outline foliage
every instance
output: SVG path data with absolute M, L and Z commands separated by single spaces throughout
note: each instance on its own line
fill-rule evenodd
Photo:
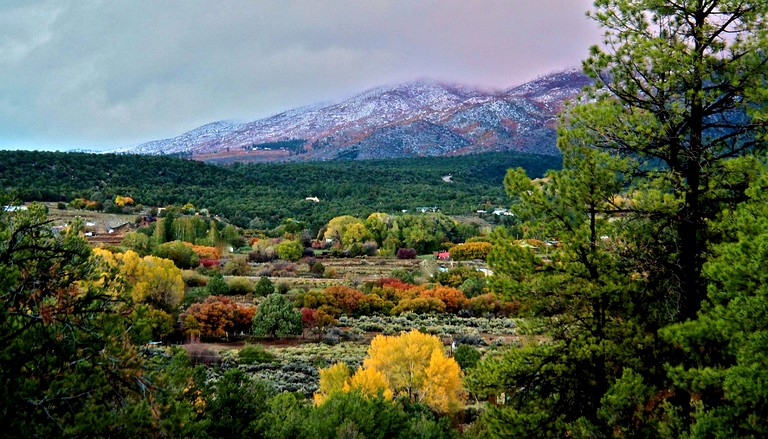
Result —
M 238 352 L 238 357 L 241 364 L 255 364 L 270 363 L 276 361 L 276 356 L 261 345 L 247 345 Z
M 455 360 L 446 357 L 442 343 L 437 337 L 414 330 L 399 336 L 389 336 L 379 335 L 372 340 L 368 355 L 363 364 L 363 369 L 374 369 L 382 373 L 386 378 L 388 389 L 397 395 L 402 395 L 414 402 L 423 402 L 436 411 L 444 413 L 456 412 L 464 398 L 464 392 L 461 380 L 462 372 Z
M 277 245 L 276 250 L 278 257 L 281 259 L 294 262 L 300 260 L 303 254 L 304 247 L 297 241 L 290 240 L 286 240 Z
M 768 261 L 768 209 L 766 205 L 766 181 L 764 176 L 748 190 L 750 200 L 724 216 L 720 226 L 733 239 L 716 247 L 716 254 L 704 267 L 704 273 L 709 281 L 709 302 L 703 307 L 697 319 L 679 323 L 663 329 L 661 336 L 674 345 L 687 361 L 671 368 L 670 373 L 675 386 L 697 397 L 688 433 L 692 437 L 713 437 L 725 431 L 738 437 L 758 437 L 768 435 L 768 423 L 763 415 L 768 409 L 767 387 L 768 369 L 768 310 L 766 306 L 768 287 L 763 268 Z
M 274 293 L 267 296 L 259 305 L 255 315 L 253 317 L 253 330 L 254 334 L 260 337 L 269 336 L 274 337 L 284 337 L 292 335 L 300 335 L 302 332 L 302 326 L 301 313 L 297 310 L 293 308 L 293 304 L 284 296 L 278 293 Z
M 706 338 L 727 340 L 732 333 L 723 319 L 710 326 L 708 313 L 719 298 L 708 297 L 704 263 L 719 242 L 733 235 L 717 221 L 748 198 L 745 190 L 761 171 L 762 163 L 751 156 L 764 153 L 765 51 L 768 39 L 764 29 L 768 7 L 765 2 L 699 1 L 695 2 L 599 0 L 592 15 L 606 31 L 604 46 L 593 49 L 584 69 L 597 80 L 585 97 L 563 114 L 558 144 L 563 153 L 563 169 L 533 182 L 522 170 L 510 171 L 504 181 L 525 238 L 556 239 L 560 245 L 546 248 L 546 255 L 512 239 L 510 231 L 496 230 L 489 260 L 495 274 L 490 280 L 491 289 L 501 297 L 522 302 L 524 310 L 549 319 L 548 342 L 516 349 L 483 359 L 469 377 L 470 387 L 479 394 L 504 398 L 482 416 L 491 437 L 530 436 L 630 436 L 703 437 L 734 432 L 728 416 L 749 435 L 747 412 L 724 397 L 722 357 L 733 356 L 722 343 L 705 343 Z M 754 350 L 760 343 L 748 347 L 751 364 L 762 364 Z
M 199 260 L 207 259 L 212 260 L 216 260 L 221 259 L 222 255 L 220 250 L 217 247 L 200 245 L 195 245 L 185 241 L 184 244 L 191 248 L 198 256 Z
M 459 244 L 450 248 L 449 252 L 452 260 L 461 261 L 478 259 L 485 260 L 492 246 L 492 244 L 488 242 L 469 242 L 465 243 Z
M 222 271 L 224 275 L 237 276 L 246 276 L 250 274 L 251 268 L 247 261 L 246 257 L 242 256 L 232 256 L 230 260 L 225 263 Z
M 172 260 L 176 266 L 182 269 L 188 269 L 197 267 L 199 264 L 199 258 L 193 249 L 186 245 L 181 241 L 173 241 L 160 244 L 155 251 L 155 255 L 161 258 Z
M 397 250 L 397 259 L 415 259 L 417 255 L 417 253 L 415 249 L 411 248 L 401 248 Z
M 253 294 L 255 290 L 255 286 L 251 279 L 244 277 L 229 277 L 226 281 L 226 283 L 229 288 L 229 294 L 234 295 L 244 295 Z
M 256 311 L 256 307 L 246 307 L 233 302 L 228 298 L 220 296 L 211 296 L 201 303 L 195 303 L 179 315 L 179 321 L 182 331 L 191 338 L 220 338 L 227 337 L 229 333 L 249 332 L 251 327 L 251 321 Z
M 273 283 L 271 281 L 267 276 L 262 276 L 256 284 L 255 289 L 255 295 L 265 297 L 275 292 L 275 288 Z
M 459 344 L 454 351 L 454 358 L 461 368 L 463 370 L 474 368 L 481 359 L 481 353 L 477 349 L 472 346 L 468 344 Z
M 229 284 L 225 281 L 222 274 L 218 272 L 214 272 L 208 279 L 206 286 L 206 289 L 209 295 L 214 296 L 222 296 L 230 294 L 230 288 Z
M 434 281 L 439 283 L 442 285 L 455 288 L 461 287 L 467 280 L 475 278 L 479 279 L 484 278 L 484 274 L 481 272 L 470 267 L 462 265 L 450 268 L 449 270 L 436 272 L 433 276 Z
M 140 255 L 143 256 L 149 253 L 151 248 L 150 243 L 150 237 L 142 233 L 136 232 L 127 232 L 124 236 L 121 245 L 129 249 L 134 251 Z
M 92 257 L 88 244 L 78 236 L 82 229 L 80 224 L 72 225 L 59 237 L 50 228 L 42 206 L 32 205 L 26 211 L 0 212 L 0 328 L 3 335 L 0 345 L 0 402 L 5 409 L 0 411 L 0 419 L 7 437 L 131 436 L 180 435 L 179 427 L 189 417 L 189 406 L 175 400 L 174 379 L 162 370 L 153 369 L 126 334 L 130 325 L 133 302 L 116 269 L 102 266 L 98 259 Z
M 181 271 L 174 265 L 172 261 L 151 256 L 141 257 L 130 249 L 124 253 L 113 254 L 106 249 L 94 249 L 94 255 L 100 258 L 105 265 L 111 269 L 115 269 L 129 287 L 131 298 L 136 306 L 132 315 L 134 322 L 130 332 L 134 340 L 139 343 L 160 339 L 172 333 L 176 310 L 181 303 L 184 296 L 184 284 Z
M 267 426 L 262 422 L 262 418 L 269 410 L 268 402 L 275 394 L 274 390 L 266 383 L 251 378 L 239 369 L 229 369 L 218 380 L 208 385 L 204 393 L 205 403 L 205 418 L 199 427 L 210 437 L 239 437 L 243 436 L 260 437 Z
M 331 366 L 319 370 L 319 381 L 318 390 L 314 396 L 315 405 L 320 405 L 333 395 L 344 391 L 345 385 L 351 376 L 351 372 L 346 363 L 338 362 Z

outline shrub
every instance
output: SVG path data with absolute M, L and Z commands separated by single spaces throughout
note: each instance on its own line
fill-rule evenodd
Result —
M 191 288 L 198 287 L 204 287 L 207 283 L 207 279 L 199 273 L 193 270 L 182 270 L 182 278 L 186 285 Z
M 261 337 L 267 336 L 278 337 L 283 337 L 291 335 L 299 335 L 303 332 L 301 314 L 298 310 L 294 309 L 292 304 L 285 296 L 278 294 L 270 294 L 259 305 L 253 319 L 253 333 Z
M 378 246 L 376 242 L 374 241 L 367 241 L 362 245 L 363 253 L 364 254 L 368 256 L 374 256 L 377 254 L 378 250 Z
M 223 272 L 225 275 L 244 276 L 249 275 L 251 268 L 247 261 L 245 257 L 233 257 L 225 264 L 223 268 Z
M 399 280 L 405 283 L 411 284 L 415 284 L 415 273 L 404 269 L 399 268 L 394 270 L 390 274 L 390 276 Z
M 211 268 L 213 267 L 218 268 L 220 265 L 220 261 L 216 259 L 201 259 L 199 264 L 206 268 Z
M 277 258 L 277 255 L 273 248 L 269 247 L 264 249 L 259 248 L 252 251 L 248 253 L 247 258 L 249 262 L 263 263 L 272 261 Z
M 199 259 L 211 259 L 216 260 L 221 258 L 222 256 L 221 252 L 218 248 L 210 246 L 195 245 L 186 241 L 184 244 L 191 248 L 198 255 Z
M 183 269 L 196 268 L 199 264 L 199 257 L 193 250 L 181 241 L 172 241 L 160 245 L 155 252 L 155 255 L 159 257 L 172 260 L 177 267 Z
M 183 308 L 188 308 L 191 304 L 195 303 L 199 303 L 205 301 L 210 295 L 207 288 L 201 287 L 195 287 L 188 290 L 185 294 L 182 304 Z
M 245 364 L 263 364 L 275 362 L 276 356 L 261 345 L 247 345 L 240 350 L 238 356 L 240 363 Z
M 254 292 L 257 296 L 261 296 L 265 297 L 275 292 L 274 286 L 270 279 L 266 276 L 262 276 L 256 284 L 255 287 Z
M 255 286 L 253 282 L 249 279 L 245 277 L 232 277 L 228 279 L 227 278 L 226 282 L 229 288 L 229 294 L 234 295 L 242 295 L 253 294 L 255 290 Z
M 475 277 L 471 277 L 463 282 L 459 289 L 469 298 L 475 297 L 483 294 L 486 283 L 485 278 Z
M 316 276 L 321 277 L 324 275 L 326 267 L 320 262 L 316 262 L 311 266 L 310 271 L 311 273 Z
M 281 259 L 294 262 L 300 260 L 303 254 L 304 248 L 300 242 L 289 240 L 281 242 L 282 243 L 278 244 L 276 250 L 279 257 Z
M 470 369 L 475 367 L 479 361 L 481 357 L 479 350 L 467 344 L 461 344 L 454 350 L 454 358 L 459 365 L 464 370 Z
M 438 272 L 433 275 L 434 280 L 442 285 L 455 288 L 459 288 L 467 279 L 474 278 L 484 278 L 484 274 L 470 267 L 463 266 L 459 266 L 450 269 L 444 272 Z
M 214 296 L 227 295 L 229 294 L 230 290 L 229 286 L 220 273 L 215 273 L 209 277 L 208 282 L 206 287 L 210 295 Z
M 459 261 L 479 259 L 485 260 L 492 247 L 492 244 L 488 242 L 471 242 L 467 243 L 459 244 L 449 250 L 452 259 Z
M 397 252 L 397 259 L 415 259 L 417 255 L 417 253 L 415 249 L 411 248 L 400 248 Z
M 481 346 L 487 345 L 487 343 L 480 335 L 476 334 L 460 334 L 454 337 L 455 342 L 460 345 Z
M 275 288 L 276 292 L 283 295 L 287 294 L 290 290 L 290 289 L 289 285 L 285 282 L 279 282 L 276 286 Z

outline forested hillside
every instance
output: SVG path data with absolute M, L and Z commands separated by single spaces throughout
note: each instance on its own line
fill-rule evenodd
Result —
M 523 167 L 531 177 L 541 176 L 546 170 L 560 167 L 560 158 L 513 153 L 494 153 L 456 157 L 364 161 L 269 164 L 241 164 L 218 166 L 174 158 L 153 156 L 14 151 L 0 151 L 0 184 L 5 192 L 24 201 L 68 201 L 81 197 L 98 201 L 114 200 L 117 195 L 130 196 L 139 204 L 161 206 L 190 202 L 241 226 L 270 227 L 289 217 L 308 222 L 315 229 L 335 216 L 346 214 L 365 216 L 375 211 L 398 212 L 424 206 L 436 206 L 446 214 L 462 214 L 508 203 L 502 185 L 504 173 L 509 167 Z M 320 202 L 305 200 L 316 196 Z

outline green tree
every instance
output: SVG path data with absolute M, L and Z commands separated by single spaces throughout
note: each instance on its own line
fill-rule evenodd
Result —
M 265 382 L 259 381 L 250 377 L 242 370 L 236 368 L 228 370 L 217 380 L 209 385 L 205 393 L 205 417 L 201 425 L 209 436 L 218 438 L 253 437 L 263 437 L 263 431 L 269 426 L 264 424 L 263 418 L 269 411 L 269 401 L 275 394 L 274 389 Z
M 138 437 L 182 435 L 178 427 L 188 419 L 190 407 L 181 402 L 169 376 L 151 366 L 126 334 L 130 328 L 133 303 L 128 290 L 114 269 L 103 267 L 98 259 L 93 259 L 87 242 L 79 236 L 82 224 L 73 224 L 60 237 L 53 233 L 42 206 L 33 205 L 26 211 L 0 212 L 0 362 L 0 422 L 7 437 Z
M 597 80 L 588 95 L 563 116 L 558 144 L 564 155 L 564 168 L 535 183 L 518 170 L 508 173 L 505 183 L 527 238 L 558 238 L 562 245 L 544 257 L 515 243 L 505 231 L 497 231 L 489 259 L 495 271 L 490 285 L 497 294 L 522 301 L 533 314 L 548 318 L 549 343 L 532 345 L 481 361 L 468 381 L 478 393 L 505 395 L 502 405 L 491 407 L 483 418 L 493 437 L 540 436 L 678 435 L 701 414 L 697 387 L 681 378 L 689 363 L 673 348 L 685 343 L 680 330 L 661 330 L 668 344 L 656 337 L 661 327 L 695 318 L 703 303 L 707 310 L 707 280 L 701 271 L 707 255 L 725 235 L 713 225 L 725 208 L 743 202 L 747 185 L 758 173 L 757 161 L 739 158 L 763 152 L 765 128 L 764 107 L 767 40 L 765 26 L 768 2 L 703 0 L 686 2 L 638 0 L 596 0 L 593 16 L 606 31 L 604 48 L 594 48 L 584 67 Z M 704 370 L 715 354 L 705 350 Z
M 291 240 L 286 240 L 277 245 L 277 253 L 280 259 L 291 261 L 297 261 L 302 258 L 303 250 L 303 246 L 299 242 Z
M 253 318 L 253 328 L 254 334 L 261 337 L 268 336 L 275 338 L 302 334 L 303 328 L 301 314 L 286 297 L 280 294 L 274 293 L 266 297 L 258 306 L 256 313 Z
M 199 257 L 192 248 L 181 241 L 174 241 L 170 242 L 166 242 L 158 246 L 154 253 L 156 256 L 173 261 L 176 266 L 182 269 L 189 269 L 197 267 L 199 264 Z
M 670 374 L 675 386 L 697 396 L 693 409 L 692 421 L 682 432 L 693 437 L 715 437 L 725 432 L 735 437 L 765 437 L 768 433 L 768 366 L 768 285 L 764 268 L 768 262 L 768 207 L 766 193 L 768 181 L 762 179 L 748 191 L 751 200 L 723 216 L 720 227 L 732 240 L 715 247 L 715 256 L 704 265 L 704 273 L 709 281 L 709 300 L 702 309 L 698 318 L 664 328 L 662 337 L 677 347 L 687 361 L 673 367 Z
M 255 295 L 265 297 L 275 293 L 275 289 L 274 285 L 270 279 L 266 276 L 262 276 L 256 284 L 255 291 Z
M 151 249 L 149 236 L 145 234 L 137 232 L 127 232 L 124 236 L 121 245 L 129 249 L 134 251 L 140 255 L 143 256 L 149 253 Z
M 638 161 L 633 170 L 636 186 L 655 191 L 638 200 L 632 214 L 640 218 L 651 218 L 657 228 L 666 231 L 657 237 L 656 270 L 669 266 L 677 285 L 669 285 L 678 296 L 678 320 L 693 318 L 706 297 L 706 287 L 701 268 L 711 240 L 705 224 L 717 216 L 723 201 L 742 201 L 745 185 L 738 175 L 730 175 L 729 160 L 763 150 L 766 121 L 764 114 L 767 36 L 765 27 L 768 4 L 762 1 L 702 0 L 693 1 L 598 0 L 592 17 L 606 30 L 604 49 L 593 47 L 591 57 L 584 63 L 585 71 L 598 81 L 590 93 L 593 101 L 576 107 L 570 112 L 562 141 L 584 143 Z
M 228 295 L 230 292 L 230 287 L 224 279 L 221 273 L 215 272 L 209 277 L 206 285 L 206 289 L 209 295 L 213 296 Z

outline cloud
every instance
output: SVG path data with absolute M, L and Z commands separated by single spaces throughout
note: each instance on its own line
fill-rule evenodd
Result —
M 217 119 L 253 119 L 298 106 L 347 97 L 371 87 L 425 77 L 489 88 L 506 88 L 543 74 L 577 65 L 600 34 L 584 15 L 590 0 L 484 1 L 458 0 L 278 1 L 130 1 L 71 0 L 50 2 L 5 1 L 0 9 L 0 146 L 116 147 L 174 135 Z

